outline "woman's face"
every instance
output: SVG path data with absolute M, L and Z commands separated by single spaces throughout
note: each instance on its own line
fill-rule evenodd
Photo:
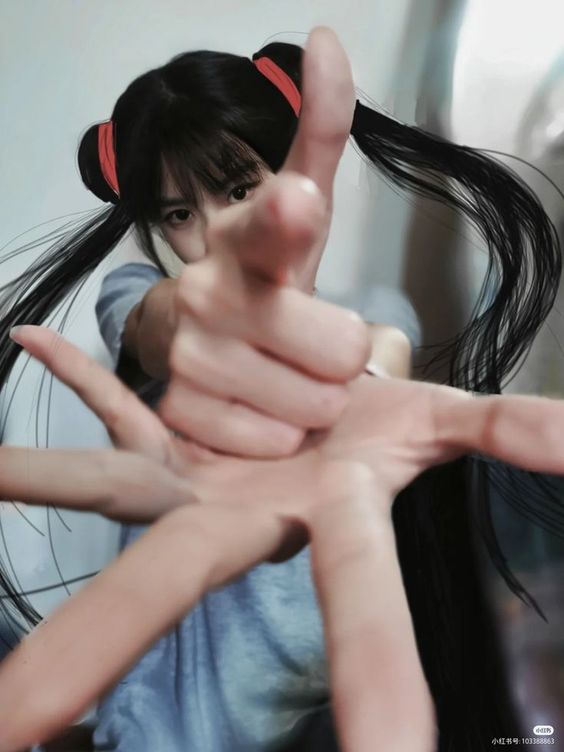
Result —
M 235 204 L 253 200 L 257 187 L 273 174 L 265 165 L 257 177 L 239 182 L 227 183 L 220 193 L 215 194 L 202 190 L 198 207 L 187 204 L 174 183 L 169 172 L 165 170 L 162 189 L 160 218 L 159 225 L 162 235 L 174 252 L 185 264 L 200 260 L 206 255 L 206 231 L 210 224 L 227 208 Z

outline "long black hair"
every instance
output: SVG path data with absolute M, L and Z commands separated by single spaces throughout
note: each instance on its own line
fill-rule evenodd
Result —
M 167 168 L 186 198 L 197 205 L 200 187 L 215 191 L 227 181 L 255 175 L 263 162 L 275 173 L 281 167 L 296 133 L 297 117 L 283 94 L 259 71 L 250 58 L 208 51 L 185 53 L 137 78 L 119 98 L 111 117 L 119 197 L 109 184 L 99 159 L 100 124 L 93 125 L 83 136 L 78 153 L 79 170 L 86 187 L 110 206 L 49 249 L 0 292 L 0 387 L 5 384 L 20 349 L 7 336 L 12 325 L 40 324 L 100 263 L 133 226 L 144 253 L 165 273 L 152 240 L 151 227 L 158 219 L 163 173 Z M 364 158 L 398 187 L 432 198 L 461 212 L 477 229 L 490 255 L 484 290 L 496 289 L 491 300 L 482 295 L 465 330 L 438 355 L 450 361 L 450 384 L 474 391 L 496 393 L 526 354 L 534 336 L 552 307 L 562 270 L 557 234 L 536 197 L 521 179 L 500 163 L 473 149 L 454 144 L 396 120 L 357 101 L 350 135 Z M 486 749 L 485 716 L 495 716 L 491 682 L 492 651 L 484 647 L 489 631 L 467 541 L 468 507 L 474 497 L 466 475 L 468 462 L 460 461 L 418 481 L 396 505 L 395 520 L 399 551 L 422 658 L 439 712 L 441 750 Z M 273 42 L 252 57 L 267 57 L 279 66 L 300 90 L 302 49 L 293 45 Z M 38 616 L 11 584 L 6 573 L 0 572 L 0 583 L 24 618 L 33 623 Z M 464 672 L 457 669 L 467 645 L 489 665 L 486 672 L 478 660 L 464 661 Z M 424 601 L 418 596 L 423 561 L 429 574 Z M 476 630 L 463 639 L 457 623 Z M 490 550 L 496 557 L 495 534 L 489 529 Z M 416 496 L 417 512 L 404 499 Z M 517 587 L 506 570 L 502 571 L 511 587 Z M 479 518 L 487 520 L 487 503 Z M 463 619 L 456 611 L 463 606 Z

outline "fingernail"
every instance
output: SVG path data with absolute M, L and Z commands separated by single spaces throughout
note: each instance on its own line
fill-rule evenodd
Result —
M 305 176 L 301 176 L 300 182 L 300 186 L 304 191 L 313 195 L 319 194 L 319 189 L 314 181 L 309 178 Z
M 17 338 L 18 334 L 22 328 L 22 327 L 23 326 L 19 325 L 11 328 L 9 332 L 9 337 L 14 341 L 19 343 L 18 339 Z

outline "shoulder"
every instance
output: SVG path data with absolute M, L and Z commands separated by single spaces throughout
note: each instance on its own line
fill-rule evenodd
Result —
M 162 279 L 163 275 L 156 267 L 149 264 L 136 262 L 131 262 L 118 267 L 114 269 L 104 277 L 102 284 L 103 289 L 107 289 L 118 286 L 143 284 L 151 286 Z
M 117 303 L 129 307 L 136 303 L 148 290 L 163 278 L 162 273 L 154 266 L 143 263 L 128 263 L 113 270 L 105 276 L 102 282 L 96 306 L 96 312 L 99 319 L 106 311 Z

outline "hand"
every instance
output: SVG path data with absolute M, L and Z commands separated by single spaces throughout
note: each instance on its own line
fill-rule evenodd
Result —
M 433 709 L 419 662 L 396 555 L 390 512 L 394 495 L 426 468 L 469 451 L 484 452 L 535 471 L 564 472 L 558 439 L 564 419 L 564 403 L 552 400 L 520 397 L 473 397 L 449 387 L 398 380 L 361 378 L 353 385 L 351 404 L 333 431 L 314 435 L 295 457 L 274 461 L 221 457 L 181 442 L 112 375 L 49 331 L 24 326 L 15 337 L 77 392 L 107 425 L 118 446 L 143 456 L 149 468 L 158 466 L 186 489 L 188 476 L 192 495 L 176 498 L 177 509 L 166 515 L 92 583 L 71 599 L 17 649 L 0 667 L 0 726 L 3 730 L 2 752 L 7 752 L 51 734 L 79 715 L 101 692 L 117 680 L 153 642 L 185 614 L 208 589 L 219 586 L 295 542 L 296 528 L 311 536 L 314 573 L 324 617 L 337 724 L 344 751 L 372 750 L 376 738 L 382 748 L 407 752 L 434 749 Z M 139 509 L 133 496 L 122 497 L 105 478 L 98 479 L 114 517 L 155 518 L 172 507 L 143 499 Z M 34 472 L 21 479 L 9 465 L 2 478 L 16 498 L 69 502 L 70 494 L 59 485 L 51 498 L 46 494 L 44 478 Z M 92 507 L 93 489 L 77 486 L 74 506 Z M 76 451 L 75 466 L 88 472 L 89 453 Z M 116 452 L 116 465 L 134 455 Z M 366 592 L 379 593 L 379 598 L 365 598 Z M 400 720 L 410 716 L 409 728 Z
M 170 428 L 196 442 L 221 452 L 258 457 L 275 457 L 293 454 L 308 429 L 327 428 L 337 420 L 348 400 L 345 384 L 361 372 L 370 353 L 367 329 L 357 316 L 310 297 L 329 228 L 334 175 L 351 127 L 355 96 L 348 60 L 331 30 L 319 28 L 311 35 L 305 52 L 303 78 L 303 105 L 298 130 L 283 168 L 259 188 L 251 201 L 224 209 L 207 231 L 207 258 L 187 266 L 181 277 L 148 294 L 146 303 L 161 311 L 166 310 L 164 296 L 175 287 L 174 313 L 165 315 L 166 346 L 152 347 L 151 352 L 170 350 L 169 366 L 170 384 L 159 415 Z
M 391 646 L 398 654 L 401 684 L 408 683 L 415 700 L 413 709 L 403 704 L 402 711 L 411 713 L 418 746 L 430 750 L 433 735 L 432 706 L 419 664 L 395 553 L 392 528 L 388 521 L 381 525 L 373 514 L 374 478 L 358 463 L 319 462 L 314 451 L 281 463 L 237 460 L 222 467 L 221 458 L 185 444 L 177 438 L 113 376 L 50 331 L 24 326 L 15 338 L 47 364 L 105 420 L 116 443 L 129 451 L 115 453 L 115 468 L 124 459 L 123 477 L 141 467 L 130 465 L 137 451 L 143 452 L 148 476 L 158 467 L 169 498 L 170 476 L 177 478 L 177 509 L 166 515 L 89 586 L 43 624 L 0 666 L 0 751 L 11 752 L 34 740 L 47 738 L 69 723 L 147 649 L 155 637 L 168 630 L 209 589 L 227 582 L 260 561 L 290 551 L 305 531 L 313 536 L 313 557 L 316 581 L 327 620 L 327 638 L 337 682 L 335 696 L 342 733 L 350 738 L 345 749 L 372 749 L 374 725 L 353 719 L 346 698 L 349 687 L 360 688 L 366 702 L 378 700 L 387 725 L 392 696 L 391 687 L 369 686 L 362 674 L 351 674 L 347 662 L 356 673 L 358 662 L 349 638 L 363 632 L 374 615 L 375 608 L 348 609 L 348 599 L 363 603 L 366 590 L 386 594 L 387 614 L 393 617 L 394 646 L 387 638 L 387 616 L 378 618 L 379 640 L 367 645 L 377 663 Z M 74 506 L 100 509 L 99 496 L 112 516 L 140 519 L 167 511 L 157 503 L 148 511 L 145 493 L 139 506 L 129 488 L 122 498 L 123 483 L 112 489 L 110 479 L 99 475 L 99 488 L 77 482 L 77 476 L 94 480 L 88 451 L 61 458 L 58 452 L 25 453 L 25 457 L 27 473 L 21 477 L 9 463 L 3 478 L 16 498 L 69 503 L 74 491 Z M 216 470 L 225 483 L 235 480 L 233 502 L 216 501 L 217 486 L 212 483 L 206 499 L 206 475 L 213 479 Z M 198 483 L 205 497 L 186 496 L 186 475 L 199 468 Z M 60 458 L 75 469 L 74 488 L 66 488 Z M 268 493 L 283 480 L 287 487 L 269 500 Z M 360 531 L 363 544 L 358 556 L 349 554 L 357 545 Z M 37 458 L 50 475 L 44 476 L 33 465 Z M 252 476 L 240 472 L 248 461 Z M 267 474 L 276 469 L 272 486 Z M 149 598 L 152 606 L 144 613 Z

